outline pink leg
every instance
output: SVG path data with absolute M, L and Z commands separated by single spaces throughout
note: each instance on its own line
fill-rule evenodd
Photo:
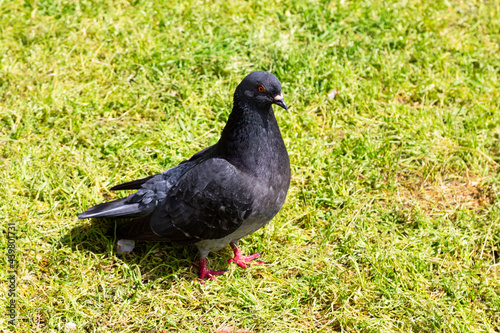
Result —
M 234 254 L 233 258 L 228 260 L 229 263 L 233 262 L 240 266 L 242 268 L 246 268 L 248 263 L 249 263 L 254 259 L 260 256 L 261 254 L 262 253 L 257 253 L 252 255 L 246 256 L 242 256 L 241 251 L 240 251 L 235 243 L 231 242 L 230 245 L 233 250 Z M 257 261 L 253 263 L 259 264 L 263 264 L 263 262 Z
M 201 283 L 204 283 L 203 280 L 208 279 L 214 280 L 216 279 L 215 276 L 223 274 L 226 271 L 215 271 L 209 270 L 207 269 L 206 258 L 202 259 L 200 259 L 200 264 L 199 268 L 200 272 L 200 277 Z

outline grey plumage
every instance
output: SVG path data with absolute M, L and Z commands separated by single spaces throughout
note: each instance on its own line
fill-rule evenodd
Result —
M 200 276 L 203 280 L 221 272 L 207 271 L 205 259 L 209 252 L 220 249 L 230 243 L 235 253 L 234 261 L 243 267 L 248 260 L 241 256 L 237 247 L 238 240 L 266 225 L 277 213 L 283 205 L 290 184 L 290 165 L 288 155 L 271 104 L 276 104 L 286 109 L 281 93 L 280 81 L 273 75 L 266 72 L 252 72 L 242 81 L 235 91 L 233 109 L 218 143 L 195 154 L 189 159 L 163 173 L 115 186 L 112 190 L 136 189 L 137 191 L 125 198 L 97 205 L 78 215 L 79 219 L 92 218 L 132 218 L 117 228 L 117 237 L 138 240 L 171 241 L 182 245 L 195 244 L 200 252 Z

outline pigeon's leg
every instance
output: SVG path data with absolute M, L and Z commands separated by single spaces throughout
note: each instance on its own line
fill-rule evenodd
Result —
M 247 256 L 243 256 L 241 252 L 237 246 L 238 245 L 238 241 L 234 242 L 230 242 L 230 245 L 233 250 L 234 254 L 233 258 L 228 260 L 229 263 L 233 262 L 240 266 L 242 268 L 246 268 L 248 263 L 252 262 L 252 260 L 260 256 L 262 254 L 260 253 L 256 253 L 252 255 Z M 257 261 L 253 263 L 259 264 L 263 264 L 263 262 Z
M 206 258 L 202 259 L 200 259 L 200 280 L 202 281 L 206 279 L 207 279 L 215 280 L 216 276 L 215 278 L 216 275 L 220 275 L 225 273 L 225 271 L 219 271 L 209 270 L 207 269 Z
M 203 280 L 208 279 L 215 280 L 215 276 L 223 274 L 226 271 L 218 271 L 208 270 L 206 260 L 207 254 L 208 256 L 208 250 L 207 252 L 203 251 L 200 251 L 200 262 L 199 266 L 200 276 L 201 283 L 203 283 Z

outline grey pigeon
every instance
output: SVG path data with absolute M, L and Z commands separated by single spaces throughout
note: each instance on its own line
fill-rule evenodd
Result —
M 289 157 L 273 111 L 272 104 L 288 109 L 281 94 L 281 85 L 277 77 L 268 72 L 258 71 L 247 75 L 235 90 L 233 108 L 219 141 L 215 144 L 195 154 L 189 159 L 162 173 L 115 186 L 110 190 L 138 190 L 125 198 L 97 205 L 78 215 L 78 219 L 95 218 L 130 218 L 116 229 L 118 239 L 158 241 L 168 241 L 183 245 L 194 244 L 199 249 L 200 261 L 200 280 L 213 279 L 224 271 L 208 271 L 206 261 L 209 252 L 219 250 L 230 243 L 235 256 L 230 260 L 243 268 L 260 254 L 243 256 L 237 246 L 239 240 L 266 225 L 278 212 L 284 203 L 290 182 L 290 166 Z

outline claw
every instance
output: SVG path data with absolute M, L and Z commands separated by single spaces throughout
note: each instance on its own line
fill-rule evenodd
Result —
M 209 270 L 207 269 L 206 258 L 204 259 L 200 259 L 200 264 L 195 266 L 199 268 L 200 272 L 200 283 L 202 283 L 203 285 L 205 279 L 215 280 L 217 275 L 220 275 L 225 273 L 227 271 L 223 270 L 217 271 L 213 270 Z
M 232 248 L 234 253 L 234 257 L 233 258 L 228 260 L 228 263 L 235 263 L 242 268 L 248 268 L 247 264 L 251 263 L 253 259 L 258 258 L 261 254 L 262 253 L 257 253 L 247 256 L 243 256 L 237 246 L 232 242 L 231 241 L 230 245 Z M 253 261 L 253 263 L 258 264 L 264 264 L 263 262 L 257 261 Z

